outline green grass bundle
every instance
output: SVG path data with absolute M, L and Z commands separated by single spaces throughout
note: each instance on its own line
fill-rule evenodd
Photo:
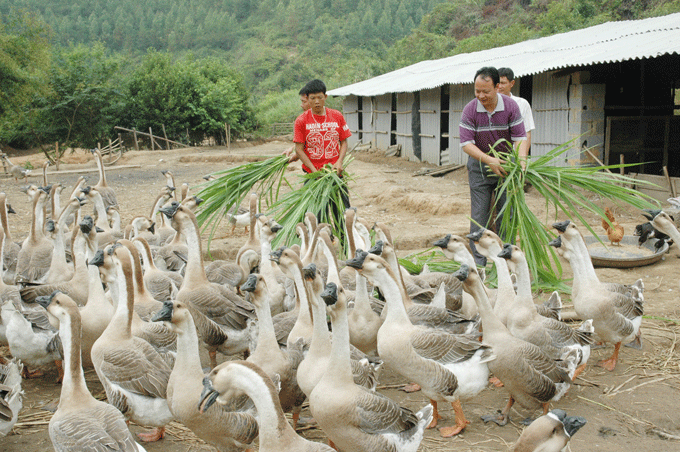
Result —
M 311 212 L 317 215 L 319 223 L 327 223 L 331 225 L 333 234 L 339 237 L 344 237 L 344 206 L 342 200 L 342 193 L 347 190 L 347 183 L 353 180 L 347 172 L 343 172 L 343 178 L 339 177 L 334 169 L 329 165 L 325 165 L 323 168 L 313 173 L 300 176 L 303 182 L 301 187 L 284 195 L 270 207 L 269 215 L 284 227 L 278 234 L 272 246 L 284 244 L 288 245 L 297 241 L 295 228 L 298 223 L 304 221 L 304 217 L 307 212 Z M 346 240 L 342 240 L 342 254 L 346 256 L 347 248 Z M 343 168 L 353 161 L 353 157 L 346 157 Z M 327 207 L 333 202 L 338 207 L 336 211 Z
M 212 238 L 216 229 L 220 222 L 232 208 L 237 209 L 248 194 L 254 191 L 259 193 L 261 197 L 268 199 L 271 206 L 278 197 L 281 185 L 285 179 L 284 175 L 289 162 L 287 156 L 282 155 L 261 161 L 249 163 L 215 173 L 216 179 L 200 186 L 201 190 L 197 196 L 203 199 L 197 218 L 200 226 L 205 229 L 211 227 L 209 238 L 209 243 Z
M 522 170 L 518 154 L 518 147 L 513 148 L 508 154 L 492 150 L 493 155 L 505 161 L 502 166 L 507 173 L 497 190 L 499 195 L 505 192 L 507 199 L 506 204 L 500 208 L 499 213 L 507 211 L 513 213 L 503 215 L 501 229 L 504 240 L 514 237 L 519 239 L 519 244 L 526 256 L 531 271 L 535 278 L 543 282 L 542 287 L 547 288 L 560 285 L 562 269 L 556 253 L 546 244 L 555 237 L 550 228 L 551 221 L 546 218 L 545 222 L 538 219 L 527 205 L 524 188 L 529 183 L 546 201 L 547 212 L 554 211 L 557 216 L 561 211 L 572 221 L 579 220 L 593 235 L 598 236 L 578 209 L 590 212 L 605 218 L 604 210 L 589 199 L 593 194 L 620 204 L 625 203 L 637 209 L 651 208 L 658 204 L 650 197 L 632 188 L 633 184 L 641 185 L 646 183 L 624 175 L 608 172 L 604 170 L 633 166 L 637 164 L 621 164 L 605 166 L 577 166 L 561 167 L 554 164 L 566 152 L 571 148 L 573 140 L 552 150 L 545 155 L 527 158 L 526 171 Z

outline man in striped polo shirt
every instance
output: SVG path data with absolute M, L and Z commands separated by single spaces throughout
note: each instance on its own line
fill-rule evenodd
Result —
M 474 78 L 475 98 L 464 107 L 459 128 L 460 141 L 463 151 L 469 155 L 467 166 L 471 199 L 471 220 L 470 232 L 476 232 L 482 226 L 495 230 L 503 240 L 507 240 L 500 230 L 502 215 L 497 215 L 495 225 L 489 225 L 493 206 L 492 202 L 495 189 L 499 184 L 500 178 L 506 174 L 500 165 L 502 161 L 490 154 L 490 149 L 500 140 L 508 140 L 495 146 L 496 151 L 509 151 L 509 143 L 519 142 L 519 154 L 522 159 L 526 158 L 528 151 L 523 119 L 517 103 L 509 97 L 496 92 L 501 78 L 495 67 L 483 67 L 477 71 Z M 474 243 L 469 241 L 477 265 L 486 265 L 486 258 L 477 252 Z M 505 193 L 498 200 L 498 206 L 505 205 Z

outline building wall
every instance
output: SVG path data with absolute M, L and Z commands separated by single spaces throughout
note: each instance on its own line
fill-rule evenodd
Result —
M 440 137 L 441 129 L 440 125 L 441 111 L 441 100 L 440 96 L 441 90 L 439 87 L 434 89 L 426 90 L 421 91 L 420 103 L 421 137 L 422 161 L 438 165 L 440 164 Z
M 357 96 L 351 95 L 350 96 L 346 96 L 343 102 L 343 115 L 352 134 L 352 136 L 348 138 L 348 146 L 350 150 L 359 141 L 358 134 L 359 126 L 358 121 L 357 100 Z
M 401 144 L 401 155 L 412 160 L 414 157 L 412 143 L 412 113 L 413 93 L 397 93 L 397 133 L 397 144 Z
M 390 145 L 391 124 L 392 94 L 387 94 L 374 97 L 373 126 L 375 133 L 375 138 L 374 145 L 379 149 L 383 150 L 387 149 Z
M 532 100 L 532 110 L 536 128 L 532 133 L 531 156 L 541 156 L 558 146 L 570 140 L 568 131 L 570 111 L 569 100 L 570 76 L 555 77 L 554 72 L 538 74 L 533 77 Z M 573 158 L 573 152 L 567 152 L 561 156 L 561 160 L 554 163 L 559 166 L 567 166 Z
M 463 109 L 468 102 L 475 98 L 474 93 L 474 87 L 471 83 L 464 85 L 450 85 L 449 129 L 450 136 L 449 141 L 449 154 L 448 163 L 466 164 L 468 157 L 462 150 L 460 144 L 459 125 Z M 447 161 L 443 157 L 441 161 Z

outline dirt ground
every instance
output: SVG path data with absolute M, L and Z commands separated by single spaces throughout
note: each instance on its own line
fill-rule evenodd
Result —
M 595 350 L 587 368 L 569 392 L 556 406 L 570 414 L 586 417 L 587 423 L 570 442 L 572 451 L 594 451 L 599 450 L 649 452 L 680 451 L 680 345 L 680 306 L 678 274 L 679 252 L 675 245 L 662 261 L 650 266 L 628 269 L 596 269 L 602 281 L 632 282 L 641 277 L 645 284 L 645 318 L 642 324 L 644 350 L 623 348 L 618 366 L 612 373 L 591 365 L 613 353 L 611 346 Z M 366 220 L 387 222 L 401 257 L 428 248 L 434 241 L 448 233 L 464 234 L 468 228 L 469 198 L 466 172 L 464 168 L 441 177 L 413 176 L 414 172 L 429 166 L 375 153 L 359 152 L 349 168 L 357 180 L 350 188 L 352 203 Z M 276 141 L 232 149 L 212 148 L 126 153 L 107 173 L 108 183 L 116 189 L 124 225 L 137 214 L 148 215 L 153 200 L 165 181 L 159 170 L 172 169 L 178 185 L 185 181 L 194 187 L 202 182 L 201 176 L 261 156 L 277 155 L 291 143 Z M 490 387 L 463 407 L 471 423 L 463 433 L 452 439 L 441 439 L 437 430 L 428 430 L 419 451 L 506 451 L 517 439 L 523 427 L 517 422 L 531 414 L 522 410 L 512 412 L 512 422 L 505 427 L 482 424 L 480 417 L 503 407 L 508 399 L 504 390 Z M 51 446 L 47 432 L 50 413 L 41 408 L 59 397 L 60 386 L 56 384 L 56 371 L 48 366 L 45 377 L 24 382 L 25 399 L 19 422 L 10 436 L 0 439 L 0 450 L 30 452 L 49 450 Z M 22 184 L 1 175 L 0 186 L 18 214 L 10 217 L 10 229 L 16 241 L 26 236 L 30 217 L 27 197 L 18 190 Z M 145 446 L 150 451 L 170 451 L 211 450 L 180 425 L 172 423 L 164 440 Z M 398 389 L 405 382 L 393 373 L 382 371 L 379 390 L 410 408 L 419 409 L 428 402 L 421 393 L 406 394 Z M 233 257 L 246 238 L 242 229 L 231 235 L 226 225 L 220 228 L 212 245 L 215 255 Z M 629 208 L 614 206 L 607 200 L 599 200 L 611 208 L 629 236 L 636 225 L 645 221 L 639 212 Z M 69 155 L 62 171 L 91 168 L 90 180 L 93 185 L 98 179 L 88 151 Z M 79 174 L 64 173 L 49 176 L 49 181 L 65 183 L 65 198 Z M 93 370 L 88 370 L 86 376 L 91 393 L 102 396 L 103 392 Z M 529 198 L 534 213 L 545 215 L 545 203 L 534 195 Z M 44 160 L 40 154 L 17 156 L 16 162 L 29 160 L 38 168 Z M 440 427 L 453 424 L 453 410 L 441 406 L 443 418 Z M 314 427 L 300 432 L 309 438 L 324 440 L 323 432 Z M 298 164 L 291 165 L 289 177 L 292 182 L 300 171 Z M 587 216 L 596 231 L 601 231 L 599 218 Z M 568 295 L 563 294 L 564 312 L 572 311 Z M 565 263 L 565 278 L 570 278 L 569 266 Z M 117 169 L 124 165 L 141 165 L 135 168 Z M 132 426 L 134 432 L 142 431 L 138 426 Z M 538 294 L 542 301 L 548 294 Z

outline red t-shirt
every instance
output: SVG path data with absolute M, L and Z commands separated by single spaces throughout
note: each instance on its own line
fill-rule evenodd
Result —
M 294 138 L 294 143 L 303 143 L 305 146 L 305 152 L 308 156 L 313 164 L 316 170 L 320 169 L 326 164 L 332 164 L 336 163 L 339 157 L 339 152 L 340 142 L 351 136 L 351 133 L 341 112 L 326 107 L 326 115 L 322 116 L 314 115 L 310 109 L 301 114 L 295 121 Z M 303 171 L 310 173 L 310 169 L 303 165 Z

